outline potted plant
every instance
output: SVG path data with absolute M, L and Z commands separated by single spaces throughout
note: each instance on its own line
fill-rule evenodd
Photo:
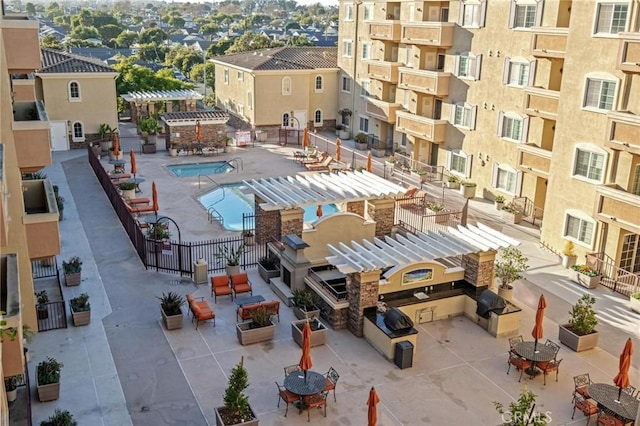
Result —
M 272 253 L 259 259 L 258 263 L 258 267 L 259 273 L 262 279 L 267 283 L 269 283 L 271 278 L 276 278 L 280 276 L 280 260 L 278 256 Z
M 564 245 L 562 253 L 562 264 L 564 268 L 569 268 L 576 264 L 577 258 L 574 251 L 574 246 L 575 248 L 573 241 L 567 240 Z
M 477 186 L 475 182 L 465 181 L 460 183 L 460 192 L 466 199 L 474 198 L 476 193 L 476 186 Z
M 242 233 L 243 241 L 246 246 L 250 246 L 255 245 L 255 235 L 253 231 L 251 230 L 244 230 Z
M 507 247 L 500 250 L 499 257 L 495 262 L 494 267 L 495 276 L 500 279 L 500 284 L 498 290 L 498 294 L 505 299 L 511 301 L 512 297 L 513 288 L 511 284 L 523 277 L 522 273 L 528 268 L 528 259 L 523 255 L 521 251 L 514 247 Z
M 496 195 L 494 198 L 494 203 L 496 210 L 500 211 L 503 207 L 505 202 L 505 197 L 501 195 Z
M 568 324 L 559 325 L 559 338 L 560 342 L 577 352 L 593 348 L 597 345 L 599 334 L 595 329 L 598 322 L 593 306 L 597 300 L 589 294 L 584 294 L 569 311 L 570 316 Z
M 169 153 L 171 157 L 176 157 L 178 153 L 177 147 L 178 149 L 178 143 L 174 142 L 171 142 L 170 145 Z
M 523 214 L 522 210 L 512 202 L 503 206 L 501 210 L 501 215 L 502 219 L 509 223 L 517 224 L 521 222 Z
M 228 135 L 224 135 L 223 140 L 222 138 L 224 145 L 224 151 L 225 153 L 229 153 L 233 152 L 233 148 L 232 143 L 231 145 L 232 140 Z
M 600 284 L 601 276 L 595 269 L 588 265 L 574 265 L 570 267 L 570 272 L 572 280 L 585 287 L 591 289 L 596 288 Z
M 48 419 L 41 422 L 39 426 L 76 426 L 79 424 L 73 419 L 73 415 L 69 411 L 65 410 L 56 409 L 53 415 L 48 418 Z
M 59 216 L 59 221 L 62 221 L 63 219 L 64 204 L 65 200 L 62 196 L 56 194 L 55 196 L 57 208 L 58 208 Z
M 294 290 L 292 299 L 293 311 L 297 319 L 303 320 L 308 320 L 316 318 L 320 315 L 320 310 L 317 306 L 315 293 L 299 290 Z
M 304 320 L 306 319 L 291 322 L 291 328 L 293 340 L 302 348 L 302 330 L 308 321 L 311 329 L 311 346 L 313 347 L 325 344 L 327 340 L 328 329 L 317 317 L 310 320 Z
M 99 124 L 98 134 L 100 138 L 99 145 L 102 152 L 107 152 L 113 145 L 113 137 L 114 129 L 110 125 L 106 123 Z
M 347 108 L 343 108 L 338 111 L 338 114 L 340 114 L 342 123 L 341 129 L 339 133 L 339 137 L 344 140 L 348 139 L 352 136 L 351 135 L 348 129 L 348 126 L 344 124 L 352 114 L 351 110 Z
M 640 313 L 640 292 L 635 292 L 637 293 L 631 293 L 630 296 L 630 308 L 635 312 Z
M 183 325 L 183 314 L 181 308 L 185 303 L 185 299 L 182 296 L 175 292 L 171 292 L 164 294 L 163 292 L 162 297 L 157 297 L 161 302 L 161 312 L 164 324 L 167 330 L 180 329 Z
M 4 379 L 4 383 L 7 396 L 7 401 L 12 402 L 16 400 L 17 396 L 17 389 L 20 377 L 21 376 L 11 376 Z
M 152 117 L 141 120 L 139 123 L 139 129 L 142 134 L 144 142 L 142 146 L 143 153 L 156 153 L 157 133 L 162 129 L 155 118 Z
M 444 205 L 440 203 L 436 202 L 429 202 L 426 206 L 429 213 L 434 219 L 435 222 L 439 224 L 447 223 L 449 218 L 449 214 L 447 213 Z
M 355 136 L 354 140 L 356 149 L 361 150 L 367 150 L 368 146 L 367 141 L 367 137 L 365 133 L 361 132 L 360 132 Z
M 65 282 L 66 286 L 79 286 L 81 279 L 81 269 L 82 263 L 81 259 L 77 256 L 73 256 L 67 261 L 63 261 L 63 265 L 62 263 L 65 278 Z
M 546 426 L 551 420 L 546 413 L 542 413 L 535 411 L 536 400 L 536 396 L 532 391 L 528 391 L 526 385 L 522 385 L 520 396 L 517 401 L 509 403 L 507 411 L 500 402 L 493 402 L 495 408 L 502 417 L 503 426 Z
M 256 426 L 260 423 L 250 406 L 248 396 L 243 393 L 249 385 L 247 372 L 243 365 L 243 357 L 240 362 L 233 368 L 229 377 L 228 385 L 223 396 L 224 406 L 215 408 L 216 422 L 216 426 L 229 426 L 233 425 L 252 426 Z
M 70 307 L 74 325 L 77 326 L 82 326 L 90 324 L 91 314 L 91 309 L 89 301 L 89 295 L 86 293 L 82 293 L 77 297 L 70 299 Z
M 338 138 L 340 134 L 340 132 L 343 128 L 344 127 L 340 124 L 336 124 L 335 129 L 335 134 Z
M 237 338 L 242 345 L 246 345 L 266 341 L 272 340 L 275 334 L 275 326 L 271 319 L 271 313 L 265 308 L 261 307 L 256 309 L 250 321 L 238 323 L 236 325 Z
M 216 258 L 220 261 L 224 261 L 226 265 L 226 269 L 227 275 L 231 275 L 236 274 L 240 272 L 240 267 L 239 265 L 241 256 L 246 252 L 246 246 L 244 242 L 243 242 L 237 246 L 229 246 L 225 245 L 221 246 L 216 254 Z
M 48 318 L 48 308 L 47 304 L 49 301 L 48 295 L 46 290 L 42 290 L 42 291 L 35 293 L 38 305 L 37 306 L 37 317 L 40 321 Z
M 451 189 L 458 189 L 460 186 L 459 179 L 457 176 L 453 175 L 449 175 L 447 179 L 447 187 Z
M 135 188 L 136 186 L 134 182 L 122 182 L 118 184 L 118 187 L 122 193 L 122 197 L 125 198 L 130 199 L 135 198 Z
M 46 359 L 37 365 L 36 372 L 38 397 L 40 402 L 44 402 L 56 400 L 59 398 L 60 383 L 60 375 L 61 369 L 64 365 L 51 357 L 47 357 Z

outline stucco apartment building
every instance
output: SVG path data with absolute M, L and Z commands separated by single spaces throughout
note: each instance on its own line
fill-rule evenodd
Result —
M 37 171 L 51 164 L 50 125 L 42 98 L 37 95 L 35 79 L 28 77 L 41 67 L 41 61 L 37 21 L 29 20 L 26 16 L 5 14 L 3 10 L 0 20 L 0 292 L 0 309 L 6 327 L 12 327 L 18 332 L 14 339 L 3 336 L 0 350 L 0 372 L 4 378 L 25 373 L 23 349 L 23 325 L 28 325 L 32 331 L 38 330 L 32 272 L 32 260 L 49 259 L 60 252 L 59 217 L 53 185 L 48 179 L 23 180 L 23 174 Z M 8 424 L 8 411 L 4 385 L 0 387 L 0 424 Z
M 581 264 L 585 254 L 601 252 L 605 262 L 634 273 L 640 272 L 640 74 L 640 2 L 636 0 L 455 0 L 449 1 L 341 1 L 338 64 L 341 69 L 337 108 L 352 108 L 351 131 L 372 134 L 393 147 L 402 147 L 426 164 L 442 166 L 452 175 L 478 183 L 477 196 L 491 199 L 500 194 L 510 201 L 518 197 L 527 207 L 528 213 L 542 218 L 542 244 L 560 253 L 566 240 L 574 241 Z
M 307 47 L 280 47 L 224 56 L 214 59 L 216 76 L 215 89 L 217 106 L 228 111 L 231 116 L 248 124 L 253 129 L 267 131 L 270 137 L 277 137 L 279 128 L 301 129 L 306 128 L 320 130 L 326 128 L 334 128 L 337 111 L 336 94 L 338 87 L 338 71 L 336 55 L 337 48 Z

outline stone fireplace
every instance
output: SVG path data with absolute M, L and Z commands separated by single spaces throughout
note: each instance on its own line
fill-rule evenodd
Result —
M 270 279 L 270 285 L 273 291 L 288 305 L 290 305 L 289 298 L 293 296 L 293 291 L 305 289 L 304 279 L 307 275 L 311 264 L 304 254 L 304 249 L 310 246 L 296 234 L 289 234 L 282 237 L 282 247 L 285 247 L 280 253 L 280 277 Z

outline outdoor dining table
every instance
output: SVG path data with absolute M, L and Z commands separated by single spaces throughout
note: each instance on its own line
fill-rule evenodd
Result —
M 109 160 L 109 164 L 115 165 L 114 166 L 114 172 L 118 173 L 119 172 L 124 172 L 124 167 L 126 163 L 126 161 L 122 159 L 118 159 L 116 160 Z
M 536 345 L 534 341 L 518 342 L 514 345 L 514 349 L 517 354 L 527 360 L 532 362 L 532 367 L 524 371 L 532 377 L 540 373 L 535 368 L 536 362 L 547 362 L 553 360 L 556 355 L 556 353 L 554 349 L 545 345 L 540 342 Z
M 144 178 L 136 177 L 134 178 L 130 178 L 125 181 L 127 182 L 136 184 L 135 185 L 135 192 L 138 193 L 142 192 L 139 186 L 140 183 L 144 183 L 146 181 Z
M 620 395 L 620 399 L 618 401 L 619 387 L 603 383 L 595 383 L 588 386 L 588 393 L 590 397 L 597 402 L 599 406 L 604 408 L 622 419 L 629 421 L 635 420 L 639 409 L 640 401 L 623 391 Z
M 286 376 L 284 380 L 284 387 L 289 391 L 300 396 L 308 396 L 320 393 L 325 387 L 327 383 L 327 380 L 325 376 L 319 373 L 311 371 L 306 371 L 306 379 L 304 371 L 296 371 Z M 296 405 L 299 410 L 301 410 L 305 407 L 300 403 Z

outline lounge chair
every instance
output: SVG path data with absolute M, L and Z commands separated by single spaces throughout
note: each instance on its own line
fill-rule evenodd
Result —
M 125 203 L 126 206 L 128 211 L 133 214 L 156 213 L 152 206 L 132 206 L 129 204 Z
M 334 160 L 332 156 L 327 155 L 320 163 L 305 164 L 306 169 L 312 171 L 328 170 L 330 165 Z
M 307 159 L 303 159 L 301 162 L 303 165 L 320 163 L 325 160 L 325 158 L 329 155 L 325 152 L 321 152 L 323 153 L 319 156 L 317 156 L 307 155 Z
M 145 205 L 149 205 L 151 201 L 150 199 L 145 197 L 140 197 L 142 198 L 136 198 L 124 199 L 127 203 L 133 206 L 136 206 L 140 204 Z

